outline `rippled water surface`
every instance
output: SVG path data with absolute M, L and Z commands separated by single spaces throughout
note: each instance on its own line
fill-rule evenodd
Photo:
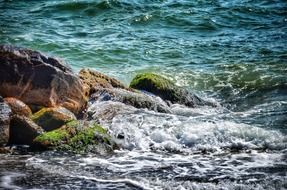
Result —
M 149 71 L 164 75 L 177 83 L 220 105 L 216 108 L 205 107 L 192 109 L 173 104 L 169 115 L 120 105 L 125 109 L 110 121 L 100 120 L 101 124 L 108 128 L 114 136 L 125 136 L 119 142 L 123 148 L 107 158 L 93 155 L 67 155 L 54 152 L 31 155 L 1 155 L 0 168 L 1 181 L 0 186 L 5 189 L 140 189 L 287 189 L 287 171 L 287 76 L 287 2 L 283 0 L 205 0 L 115 0 L 41 1 L 0 0 L 0 43 L 11 44 L 32 48 L 65 59 L 77 71 L 84 67 L 92 68 L 114 77 L 128 85 L 131 80 L 137 73 Z M 88 111 L 94 113 L 108 105 L 114 106 L 115 102 L 94 102 Z

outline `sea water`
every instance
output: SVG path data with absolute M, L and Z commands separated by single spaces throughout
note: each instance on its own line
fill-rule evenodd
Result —
M 41 51 L 53 56 L 61 57 L 77 72 L 83 68 L 91 68 L 118 79 L 127 85 L 137 73 L 152 72 L 163 75 L 176 83 L 217 104 L 215 108 L 206 107 L 188 108 L 178 105 L 172 105 L 169 113 L 158 113 L 146 110 L 127 107 L 127 111 L 119 114 L 110 121 L 101 121 L 102 125 L 116 138 L 119 134 L 125 137 L 117 142 L 123 147 L 110 156 L 105 157 L 93 155 L 73 155 L 55 152 L 29 155 L 1 155 L 0 168 L 0 188 L 7 189 L 245 189 L 287 189 L 287 183 L 287 74 L 287 2 L 283 0 L 144 0 L 61 0 L 57 1 L 29 0 L 0 0 L 0 43 L 21 46 Z M 104 107 L 103 103 L 96 102 L 88 108 L 90 112 Z M 115 102 L 105 102 L 112 106 Z

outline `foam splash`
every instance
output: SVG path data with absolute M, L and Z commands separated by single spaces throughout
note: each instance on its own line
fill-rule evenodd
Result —
M 121 143 L 124 148 L 130 149 L 138 149 L 142 150 L 159 149 L 165 150 L 189 152 L 201 150 L 217 150 L 229 148 L 230 149 L 262 149 L 281 150 L 286 148 L 286 137 L 280 132 L 261 128 L 228 120 L 222 120 L 216 117 L 215 114 L 220 115 L 217 111 L 214 113 L 208 108 L 205 109 L 209 111 L 200 110 L 200 112 L 193 111 L 191 116 L 186 116 L 170 114 L 161 114 L 145 110 L 134 112 L 130 112 L 124 115 L 120 114 L 115 116 L 111 123 L 102 123 L 107 127 L 108 127 L 114 136 L 123 135 L 124 137 Z
M 19 190 L 24 189 L 19 186 L 15 185 L 13 181 L 14 181 L 14 177 L 15 178 L 23 177 L 24 175 L 24 174 L 12 172 L 6 172 L 1 174 L 2 175 L 1 180 L 0 187 L 5 188 L 3 189 L 8 189 Z

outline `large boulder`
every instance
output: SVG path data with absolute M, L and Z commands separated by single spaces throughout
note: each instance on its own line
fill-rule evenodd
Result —
M 80 80 L 64 62 L 56 58 L 46 56 L 40 52 L 8 45 L 0 45 L 0 68 L 1 72 L 0 79 L 0 94 L 4 97 L 15 97 L 30 105 L 38 105 L 48 107 L 52 107 L 60 105 L 70 110 L 75 113 L 79 113 L 86 105 L 86 98 L 82 84 Z
M 132 92 L 124 89 L 118 88 L 114 88 L 110 89 L 106 88 L 98 88 L 100 89 L 96 89 L 94 93 L 92 94 L 90 98 L 90 102 L 93 103 L 93 101 L 111 101 L 124 103 L 124 104 L 132 106 L 136 108 L 146 108 L 146 109 L 164 113 L 170 113 L 170 110 L 168 106 L 161 98 L 151 95 L 143 93 L 137 92 Z
M 96 71 L 88 69 L 82 69 L 79 73 L 79 77 L 84 85 L 85 89 L 86 90 L 88 94 L 92 94 L 95 90 L 95 89 L 102 88 L 117 88 L 128 89 L 126 86 L 119 81 L 115 79 Z
M 118 147 L 112 137 L 108 134 L 107 130 L 101 127 L 100 125 L 88 122 L 80 121 L 71 121 L 65 125 L 60 128 L 43 134 L 39 136 L 34 140 L 33 145 L 34 149 L 39 150 L 46 150 L 55 149 L 65 151 L 70 151 L 78 153 L 93 153 L 106 154 L 111 152 Z
M 7 97 L 9 98 L 4 98 L 4 100 L 10 107 L 14 115 L 22 115 L 28 117 L 32 115 L 32 111 L 31 110 L 26 104 L 21 101 L 17 99 L 12 97 Z
M 160 97 L 164 100 L 171 103 L 175 104 L 181 104 L 190 107 L 194 107 L 202 105 L 209 105 L 214 106 L 214 104 L 210 102 L 208 102 L 198 97 L 198 96 L 186 89 L 178 86 L 170 80 L 162 76 L 151 73 L 145 73 L 141 74 L 138 74 L 131 82 L 129 87 L 134 88 L 140 90 L 149 92 Z
M 9 144 L 18 145 L 31 145 L 33 141 L 36 137 L 44 132 L 42 128 L 36 124 L 29 118 L 24 116 L 14 115 L 11 120 L 10 125 L 10 129 Z
M 31 117 L 34 122 L 40 126 L 46 131 L 51 131 L 55 129 L 59 128 L 65 124 L 71 121 L 76 119 L 75 115 L 64 107 L 56 107 L 52 108 L 43 108 L 39 111 L 37 112 Z
M 4 146 L 8 143 L 9 137 L 9 129 L 10 121 L 12 113 L 12 112 L 8 104 L 5 103 L 1 96 L 0 97 L 0 147 L 3 146 Z

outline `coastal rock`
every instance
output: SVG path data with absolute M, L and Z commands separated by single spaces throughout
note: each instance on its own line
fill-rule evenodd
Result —
M 117 88 L 128 89 L 126 86 L 119 81 L 115 79 L 103 74 L 99 72 L 88 69 L 82 69 L 79 73 L 79 77 L 84 85 L 85 88 L 88 94 L 92 94 L 95 90 L 95 89 L 102 88 Z
M 164 100 L 171 103 L 176 104 L 181 104 L 190 107 L 194 107 L 203 105 L 207 105 L 216 106 L 212 103 L 206 101 L 200 98 L 186 89 L 178 86 L 168 79 L 159 75 L 158 75 L 151 73 L 145 73 L 141 74 L 138 74 L 131 82 L 129 87 L 134 88 L 140 90 L 149 92 L 160 97 Z
M 71 121 L 65 125 L 60 128 L 43 134 L 39 136 L 35 139 L 33 143 L 35 148 L 39 150 L 44 150 L 55 149 L 65 151 L 70 151 L 80 153 L 91 153 L 106 154 L 111 152 L 118 147 L 112 139 L 112 137 L 108 134 L 107 130 L 103 128 L 97 124 L 81 121 Z
M 93 70 L 86 69 L 82 69 L 79 74 L 79 76 L 88 91 L 90 95 L 90 99 L 89 102 L 91 103 L 95 101 L 108 101 L 121 102 L 128 105 L 138 108 L 145 108 L 156 111 L 161 112 L 169 112 L 168 105 L 158 97 L 143 93 L 132 88 L 128 88 L 123 84 L 119 81 L 115 79 Z M 113 115 L 110 111 L 110 116 Z
M 95 120 L 99 122 L 99 123 L 103 123 L 112 121 L 114 117 L 115 117 L 118 115 L 123 115 L 131 113 L 135 113 L 137 110 L 135 107 L 124 104 L 120 102 L 118 102 L 108 101 L 102 102 L 98 101 L 100 102 L 95 102 L 90 106 L 88 107 L 87 111 L 88 119 Z
M 4 98 L 4 100 L 10 107 L 13 113 L 13 114 L 18 115 L 22 115 L 28 117 L 32 115 L 32 112 L 30 108 L 23 102 L 17 99 L 12 97 L 7 97 L 9 98 Z
M 0 154 L 9 154 L 13 152 L 11 150 L 10 147 L 6 147 L 8 146 L 4 147 L 0 147 Z
M 127 105 L 129 105 L 138 108 L 145 108 L 159 112 L 166 113 L 170 113 L 169 108 L 166 104 L 161 98 L 154 96 L 142 93 L 134 92 L 129 91 L 124 89 L 116 88 L 109 89 L 105 88 L 99 88 L 101 89 L 96 89 L 94 93 L 92 94 L 90 98 L 90 102 L 97 101 L 110 101 L 121 102 Z
M 33 141 L 36 137 L 44 132 L 43 129 L 36 124 L 29 118 L 24 116 L 14 115 L 11 120 L 10 125 L 10 133 L 9 144 L 18 145 L 31 145 Z
M 82 84 L 80 80 L 64 62 L 56 58 L 49 57 L 39 52 L 23 48 L 7 45 L 0 45 L 0 68 L 1 72 L 0 79 L 0 94 L 4 97 L 14 97 L 24 102 L 28 105 L 38 105 L 48 107 L 52 107 L 60 105 L 70 110 L 75 113 L 82 111 L 86 104 L 86 98 Z
M 40 126 L 46 131 L 50 131 L 59 128 L 65 124 L 71 121 L 76 119 L 75 115 L 64 107 L 57 107 L 53 108 L 44 108 L 37 112 L 31 117 L 34 122 Z
M 5 103 L 1 96 L 0 97 L 0 147 L 3 146 L 4 146 L 8 143 L 9 137 L 9 129 L 10 121 L 12 113 L 12 112 L 8 104 Z

